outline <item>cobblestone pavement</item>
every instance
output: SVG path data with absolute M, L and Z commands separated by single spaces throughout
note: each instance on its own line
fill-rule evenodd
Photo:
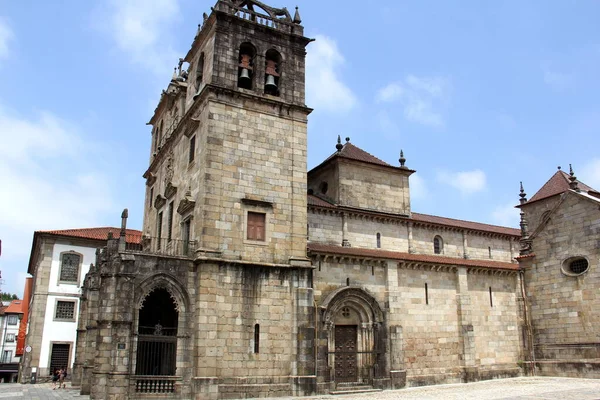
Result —
M 334 396 L 312 396 L 307 399 L 319 399 L 384 400 L 400 399 L 405 400 L 600 400 L 600 380 L 570 378 L 524 377 L 518 378 L 478 382 L 474 383 L 430 386 L 372 393 Z M 90 396 L 80 396 L 78 390 L 70 388 L 53 390 L 50 382 L 32 385 L 10 384 L 0 384 L 0 399 L 12 399 L 23 400 L 28 399 L 39 400 L 62 399 L 73 399 L 88 400 Z M 289 400 L 298 398 L 286 397 L 278 400 Z

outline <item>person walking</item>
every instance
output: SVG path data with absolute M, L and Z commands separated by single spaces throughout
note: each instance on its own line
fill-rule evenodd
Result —
M 57 369 L 55 370 L 54 371 L 52 377 L 53 386 L 53 390 L 55 390 L 59 379 L 60 374 L 58 369 Z

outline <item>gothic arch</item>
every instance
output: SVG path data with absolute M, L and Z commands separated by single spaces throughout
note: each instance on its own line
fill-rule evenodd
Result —
M 139 284 L 136 291 L 135 302 L 137 310 L 141 309 L 146 298 L 152 291 L 158 288 L 162 288 L 168 291 L 176 305 L 177 312 L 184 313 L 189 309 L 189 298 L 186 289 L 173 277 L 164 273 L 160 273 L 147 278 Z
M 325 297 L 321 305 L 322 338 L 326 339 L 326 348 L 319 352 L 326 355 L 325 359 L 318 360 L 322 365 L 326 365 L 329 375 L 329 380 L 337 384 L 341 382 L 350 382 L 373 383 L 373 380 L 383 376 L 387 368 L 385 358 L 386 341 L 385 316 L 377 300 L 363 288 L 347 286 L 337 289 Z

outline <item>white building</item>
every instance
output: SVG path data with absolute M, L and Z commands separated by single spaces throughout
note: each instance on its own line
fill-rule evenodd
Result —
M 0 344 L 0 381 L 5 382 L 12 382 L 16 381 L 20 356 L 17 355 L 17 341 L 19 329 L 19 325 L 22 318 L 22 300 L 13 300 L 6 306 L 3 305 L 0 311 L 0 327 L 1 331 Z
M 95 228 L 47 231 L 38 231 L 34 234 L 28 271 L 33 277 L 33 286 L 29 306 L 28 328 L 26 338 L 26 348 L 21 365 L 21 382 L 29 381 L 31 374 L 36 373 L 38 379 L 48 379 L 54 369 L 66 367 L 70 370 L 74 359 L 79 305 L 82 285 L 86 274 L 96 258 L 96 249 L 105 245 L 109 232 L 118 237 L 120 228 L 102 227 Z M 140 244 L 141 231 L 127 230 L 127 243 Z

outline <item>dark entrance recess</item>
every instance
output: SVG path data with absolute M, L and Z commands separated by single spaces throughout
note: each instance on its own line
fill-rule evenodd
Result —
M 335 378 L 336 382 L 356 382 L 358 379 L 357 372 L 357 325 L 335 325 Z
M 147 296 L 139 313 L 139 318 L 136 375 L 175 375 L 178 313 L 175 303 L 166 289 L 159 288 L 154 290 Z
M 67 368 L 69 367 L 68 362 L 69 362 L 70 344 L 52 344 L 52 350 L 50 364 L 50 372 L 51 374 L 58 369 Z

